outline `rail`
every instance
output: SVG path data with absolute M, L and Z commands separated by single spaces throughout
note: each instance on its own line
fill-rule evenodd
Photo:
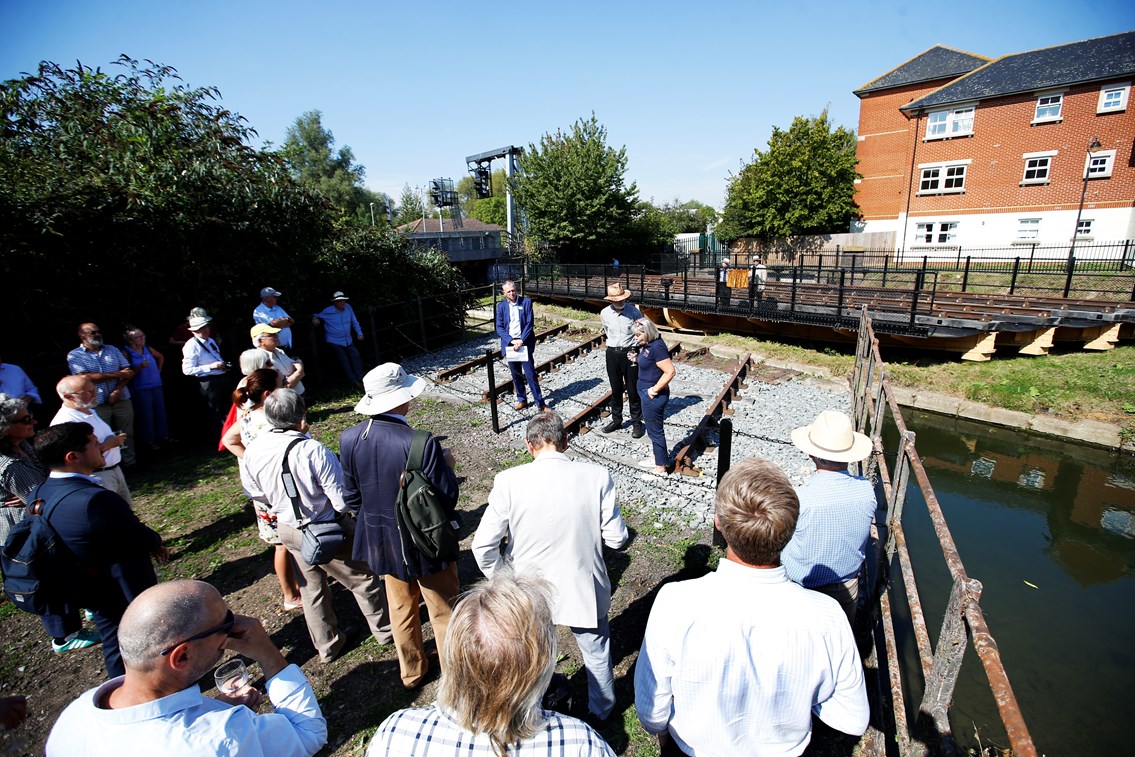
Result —
M 895 730 L 894 738 L 902 755 L 924 755 L 931 749 L 950 755 L 957 754 L 948 714 L 969 638 L 982 665 L 1015 757 L 1035 757 L 1037 753 L 980 605 L 982 583 L 968 576 L 915 445 L 915 434 L 907 429 L 890 385 L 869 314 L 865 307 L 860 313 L 855 369 L 852 378 L 852 411 L 855 424 L 872 438 L 875 450 L 867 465 L 879 474 L 885 498 L 886 547 L 875 541 L 878 582 L 870 596 L 880 597 L 880 624 L 886 656 L 887 675 L 880 677 L 889 684 Z M 903 525 L 903 512 L 912 478 L 922 494 L 952 580 L 952 587 L 936 646 L 932 644 L 915 577 Z M 908 722 L 891 603 L 905 601 L 909 608 L 924 686 L 913 728 Z M 885 420 L 893 423 L 899 433 L 899 447 L 893 468 L 888 468 L 881 440 Z M 905 593 L 894 597 L 887 579 L 898 569 Z

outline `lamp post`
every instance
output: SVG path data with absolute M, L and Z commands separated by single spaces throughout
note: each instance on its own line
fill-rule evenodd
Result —
M 370 202 L 369 204 L 371 220 L 371 226 L 374 227 L 375 225 L 374 207 L 374 203 Z
M 1090 163 L 1091 157 L 1103 147 L 1097 136 L 1087 146 L 1087 157 L 1084 169 L 1083 187 L 1072 238 L 1069 255 L 1070 260 L 1074 257 L 1074 253 L 1079 232 L 1079 226 L 1086 197 L 1086 192 L 1090 175 Z

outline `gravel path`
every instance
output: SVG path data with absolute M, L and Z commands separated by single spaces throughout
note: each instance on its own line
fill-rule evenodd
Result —
M 568 453 L 603 465 L 612 471 L 621 501 L 639 501 L 656 512 L 658 519 L 698 528 L 712 522 L 717 456 L 716 431 L 709 433 L 712 446 L 694 461 L 705 472 L 700 478 L 681 475 L 659 476 L 637 467 L 635 462 L 650 455 L 649 438 L 632 439 L 630 424 L 608 436 L 596 430 L 607 422 L 604 418 L 592 431 L 572 438 Z M 790 444 L 791 429 L 810 423 L 821 409 L 849 410 L 849 393 L 801 376 L 771 384 L 754 379 L 751 373 L 746 386 L 733 401 L 733 462 L 756 456 L 776 461 L 794 483 L 801 483 L 814 469 L 809 459 Z M 671 457 L 684 445 L 729 376 L 721 370 L 678 361 L 665 423 Z M 484 337 L 408 360 L 403 364 L 407 371 L 428 378 L 433 384 L 426 394 L 472 405 L 487 421 L 490 417 L 489 406 L 480 400 L 487 387 L 487 375 L 483 367 L 444 385 L 435 380 L 438 371 L 481 355 L 498 344 L 495 337 Z M 599 348 L 540 378 L 545 401 L 567 421 L 608 391 L 603 350 Z M 513 411 L 514 396 L 510 393 L 498 405 L 502 434 L 511 438 L 516 448 L 523 449 L 524 428 L 533 410 Z M 537 345 L 535 359 L 538 364 L 579 343 L 558 337 Z M 498 360 L 494 367 L 498 383 L 509 379 L 508 368 Z M 664 340 L 672 347 L 676 335 L 663 333 Z

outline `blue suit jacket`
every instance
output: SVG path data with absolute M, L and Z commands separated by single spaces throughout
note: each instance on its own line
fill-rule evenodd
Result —
M 532 358 L 535 345 L 534 319 L 532 302 L 529 298 L 520 296 L 517 300 L 520 310 L 520 321 L 521 333 L 520 338 L 529 349 L 530 360 Z M 509 333 L 509 302 L 506 298 L 497 303 L 495 314 L 495 325 L 496 331 L 501 340 L 500 348 L 503 356 L 505 348 L 513 339 Z
M 352 552 L 353 559 L 366 561 L 375 575 L 392 575 L 403 581 L 422 575 L 431 575 L 445 569 L 449 563 L 430 560 L 422 555 L 412 543 L 404 543 L 398 527 L 395 504 L 401 476 L 408 458 L 414 430 L 401 419 L 390 416 L 378 415 L 343 432 L 340 441 L 340 456 L 344 475 L 343 486 L 346 504 L 358 514 Z M 457 506 L 458 484 L 454 471 L 445 463 L 441 446 L 435 437 L 430 437 L 424 450 L 423 471 L 436 490 L 444 499 L 452 514 Z

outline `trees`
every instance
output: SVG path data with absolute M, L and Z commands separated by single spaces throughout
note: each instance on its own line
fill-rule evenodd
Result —
M 334 136 L 322 124 L 322 114 L 318 109 L 303 113 L 286 132 L 285 142 L 280 151 L 297 181 L 324 196 L 341 218 L 357 225 L 370 225 L 370 203 L 375 203 L 377 213 L 379 207 L 385 208 L 385 196 L 365 188 L 362 183 L 366 170 L 355 162 L 351 148 L 345 145 L 336 150 Z
M 787 132 L 774 126 L 766 151 L 755 150 L 754 159 L 730 179 L 722 221 L 716 230 L 718 236 L 727 241 L 743 236 L 754 236 L 765 240 L 796 235 L 816 234 L 847 230 L 849 220 L 858 210 L 853 198 L 856 173 L 856 137 L 854 132 L 843 127 L 833 129 L 826 110 L 816 118 L 796 117 Z
M 513 196 L 527 218 L 529 236 L 556 251 L 562 260 L 593 260 L 621 247 L 629 239 L 638 189 L 633 181 L 628 187 L 624 182 L 627 164 L 625 148 L 617 150 L 606 145 L 606 130 L 593 115 L 587 120 L 579 119 L 567 134 L 559 130 L 542 136 L 539 146 L 530 145 L 519 161 L 519 172 L 511 178 Z
M 425 212 L 425 206 L 419 190 L 406 183 L 403 188 L 397 206 L 393 226 L 396 228 L 401 225 L 422 219 Z

